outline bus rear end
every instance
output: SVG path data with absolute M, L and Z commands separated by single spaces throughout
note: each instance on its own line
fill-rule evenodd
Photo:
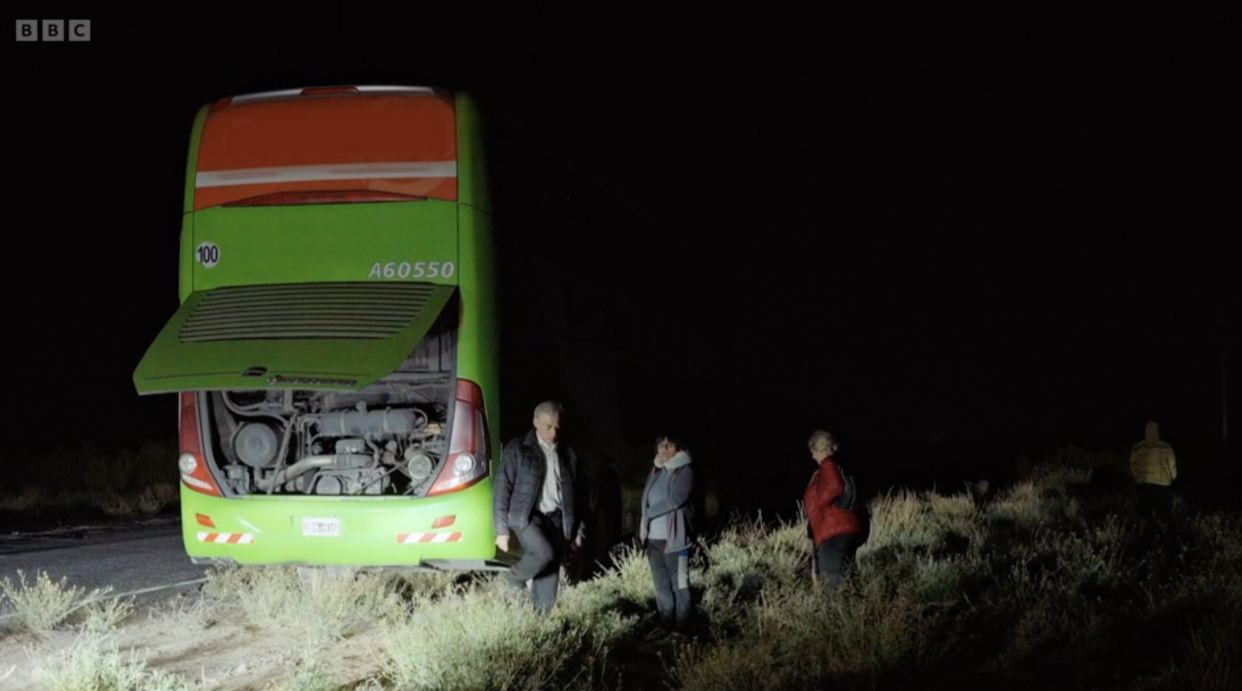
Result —
M 134 373 L 139 393 L 177 393 L 179 400 L 182 525 L 186 551 L 195 562 L 454 569 L 498 568 L 491 517 L 491 465 L 500 453 L 492 423 L 496 416 L 496 314 L 487 204 L 473 108 L 466 98 L 420 87 L 348 87 L 284 91 L 223 99 L 200 112 L 192 131 L 181 241 L 181 307 L 161 332 Z

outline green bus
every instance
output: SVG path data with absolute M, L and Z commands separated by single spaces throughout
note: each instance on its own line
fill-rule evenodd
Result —
M 590 463 L 593 549 L 583 557 L 597 562 L 634 527 L 637 493 L 650 467 L 652 424 L 620 432 L 618 382 L 694 380 L 699 419 L 714 419 L 708 349 L 688 330 L 675 356 L 634 341 L 643 308 L 571 271 L 554 254 L 516 245 L 522 233 L 493 230 L 493 190 L 524 175 L 494 173 L 491 130 L 471 95 L 424 87 L 350 86 L 295 89 L 224 98 L 200 110 L 192 126 L 182 217 L 179 308 L 151 344 L 133 376 L 139 394 L 176 393 L 180 400 L 181 523 L 186 552 L 194 562 L 456 570 L 504 570 L 518 555 L 496 552 L 491 515 L 492 474 L 504 441 L 529 427 L 532 407 L 548 397 L 567 402 L 567 433 Z M 556 238 L 543 224 L 550 214 L 524 206 L 537 195 L 514 184 L 512 213 L 540 239 Z M 620 313 L 629 325 L 619 339 L 614 327 Z M 666 319 L 659 328 L 667 331 L 684 326 Z M 501 338 L 502 310 L 512 318 Z

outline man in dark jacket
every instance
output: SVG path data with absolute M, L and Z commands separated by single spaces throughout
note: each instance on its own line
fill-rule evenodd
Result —
M 531 581 L 531 594 L 537 611 L 548 612 L 557 600 L 560 569 L 568 542 L 576 551 L 584 541 L 587 493 L 582 472 L 574 449 L 557 444 L 561 407 L 551 401 L 540 404 L 534 411 L 533 429 L 523 436 L 511 440 L 504 448 L 493 491 L 493 516 L 497 548 L 509 552 L 510 531 L 516 532 L 523 549 L 522 557 L 505 576 L 511 586 L 524 590 L 527 581 Z

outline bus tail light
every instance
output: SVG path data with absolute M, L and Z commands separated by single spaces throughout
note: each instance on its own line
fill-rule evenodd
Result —
M 180 456 L 178 463 L 183 483 L 194 491 L 214 496 L 223 496 L 205 465 L 199 422 L 197 393 L 182 391 L 180 395 L 180 420 L 179 424 Z
M 481 391 L 477 384 L 460 378 L 457 383 L 455 408 L 448 456 L 428 493 L 431 496 L 464 489 L 478 483 L 490 474 L 490 453 L 488 429 Z

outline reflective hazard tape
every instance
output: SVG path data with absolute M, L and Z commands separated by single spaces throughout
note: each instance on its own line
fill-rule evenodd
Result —
M 446 533 L 448 532 L 436 532 L 434 533 L 421 533 L 399 534 L 396 536 L 398 544 L 456 542 L 460 540 L 462 535 L 460 532 Z
M 197 539 L 201 542 L 237 544 L 248 544 L 253 543 L 253 536 L 248 534 L 216 533 L 198 532 Z
M 187 484 L 194 487 L 210 491 L 214 491 L 215 488 L 211 485 L 187 474 L 182 474 L 182 480 Z

